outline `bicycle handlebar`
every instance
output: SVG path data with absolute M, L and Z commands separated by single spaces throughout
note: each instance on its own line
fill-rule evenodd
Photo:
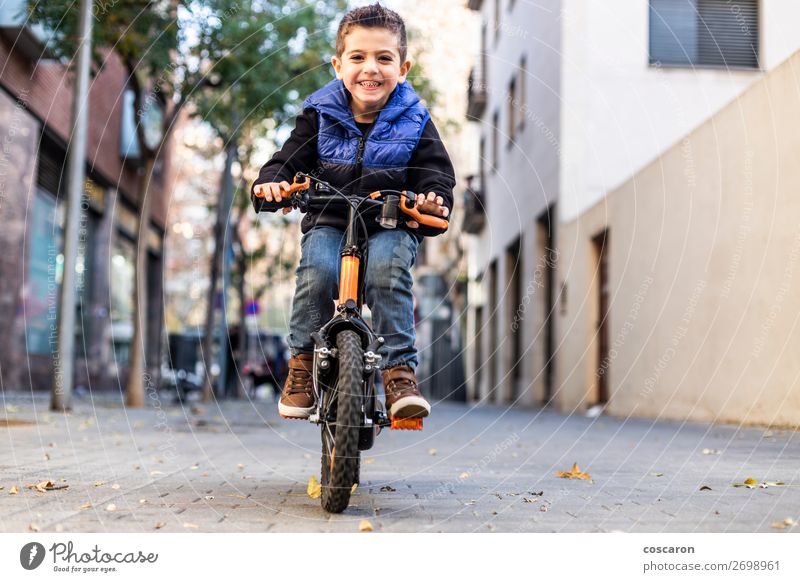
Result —
M 432 227 L 444 231 L 448 229 L 450 222 L 440 217 L 423 213 L 414 205 L 415 197 L 413 192 L 407 191 L 386 190 L 373 192 L 366 198 L 352 197 L 342 197 L 345 195 L 321 196 L 309 196 L 306 192 L 310 189 L 311 177 L 305 174 L 298 173 L 294 178 L 286 197 L 282 197 L 280 202 L 268 201 L 261 201 L 258 212 L 275 212 L 280 209 L 289 207 L 298 208 L 303 212 L 310 210 L 323 210 L 331 204 L 340 204 L 357 205 L 366 204 L 373 207 L 379 207 L 384 205 L 384 200 L 376 200 L 386 193 L 393 193 L 399 195 L 400 199 L 399 207 L 401 211 L 420 224 Z M 314 179 L 319 183 L 332 188 L 328 183 Z M 408 206 L 408 199 L 412 199 L 412 205 Z M 256 198 L 263 198 L 263 195 L 256 194 Z M 297 178 L 304 179 L 300 182 Z

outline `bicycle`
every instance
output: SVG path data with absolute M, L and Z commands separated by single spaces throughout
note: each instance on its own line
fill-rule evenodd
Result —
M 322 452 L 320 485 L 322 508 L 331 513 L 340 513 L 347 508 L 353 488 L 360 482 L 360 452 L 371 448 L 382 428 L 406 430 L 422 430 L 422 418 L 390 418 L 375 393 L 375 379 L 382 358 L 377 352 L 385 338 L 377 336 L 361 316 L 369 239 L 361 208 L 381 208 L 379 223 L 385 228 L 397 228 L 401 211 L 418 223 L 446 231 L 450 223 L 445 219 L 421 212 L 415 207 L 416 199 L 413 192 L 394 190 L 375 191 L 366 197 L 348 196 L 327 183 L 301 171 L 296 174 L 289 189 L 280 202 L 262 200 L 256 211 L 274 212 L 287 206 L 305 212 L 312 210 L 323 210 L 332 204 L 345 203 L 349 209 L 345 244 L 341 252 L 338 306 L 333 317 L 311 336 L 315 346 L 312 371 L 312 384 L 316 399 L 315 409 L 309 417 L 309 421 L 321 427 Z M 316 184 L 316 196 L 309 195 L 312 179 Z M 357 226 L 361 226 L 364 236 L 359 245 Z M 330 191 L 333 195 L 321 195 Z

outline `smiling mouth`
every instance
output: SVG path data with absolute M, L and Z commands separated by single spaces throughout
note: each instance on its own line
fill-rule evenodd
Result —
M 376 88 L 382 85 L 382 83 L 375 81 L 363 81 L 358 83 L 361 87 L 368 88 Z

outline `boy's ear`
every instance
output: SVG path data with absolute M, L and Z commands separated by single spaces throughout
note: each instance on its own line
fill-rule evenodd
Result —
M 335 55 L 331 59 L 331 63 L 335 71 L 337 79 L 342 79 L 341 73 L 342 63 L 340 59 Z
M 398 77 L 398 82 L 405 82 L 406 78 L 410 71 L 414 63 L 408 59 L 400 66 L 400 73 Z

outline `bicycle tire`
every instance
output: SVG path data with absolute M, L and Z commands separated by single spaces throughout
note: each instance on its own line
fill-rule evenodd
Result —
M 335 430 L 333 432 L 333 455 L 328 454 L 330 437 L 325 424 L 322 425 L 322 440 L 321 503 L 324 510 L 331 513 L 340 513 L 346 509 L 349 503 L 352 487 L 359 482 L 360 454 L 358 446 L 360 429 L 362 422 L 363 378 L 363 352 L 359 336 L 353 330 L 345 330 L 338 333 L 336 339 L 339 365 L 336 392 L 337 405 Z

